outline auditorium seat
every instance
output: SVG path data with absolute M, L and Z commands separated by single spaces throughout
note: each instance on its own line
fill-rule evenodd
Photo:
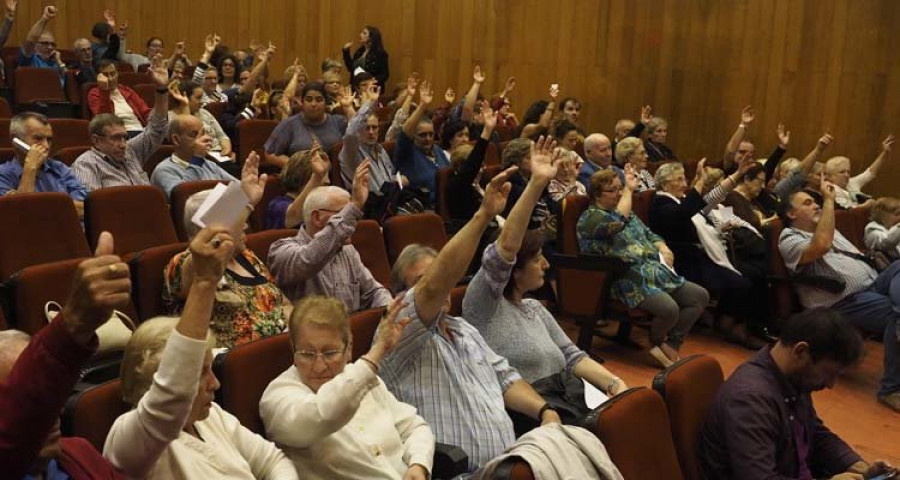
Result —
M 867 251 L 864 238 L 865 225 L 869 224 L 871 207 L 858 207 L 847 210 L 835 210 L 835 228 L 855 245 L 862 253 Z
M 102 384 L 96 385 L 76 393 L 67 400 L 61 419 L 61 431 L 64 436 L 71 436 L 85 438 L 96 448 L 98 452 L 102 452 L 109 431 L 117 418 L 132 408 L 122 398 L 122 385 L 120 379 L 114 379 Z
M 351 361 L 355 361 L 370 350 L 376 332 L 382 316 L 385 312 L 386 308 L 375 308 L 354 313 L 350 315 L 349 321 L 352 337 L 352 348 Z
M 389 261 L 381 228 L 379 224 L 373 220 L 362 220 L 357 223 L 355 231 L 351 238 L 351 242 L 359 254 L 363 264 L 367 267 L 377 281 L 389 289 L 391 288 L 390 279 L 390 271 L 391 265 Z
M 268 253 L 272 243 L 280 239 L 292 237 L 296 236 L 298 229 L 273 229 L 260 232 L 251 233 L 246 236 L 246 247 L 252 251 L 263 263 L 267 263 Z
M 255 207 L 248 220 L 251 232 L 259 232 L 265 230 L 265 220 L 267 215 L 269 202 L 274 198 L 286 194 L 286 189 L 278 176 L 270 175 L 267 179 L 263 195 L 260 201 Z
M 155 104 L 156 90 L 156 85 L 152 83 L 147 84 L 139 84 L 132 87 L 138 94 L 142 99 L 148 107 L 153 108 Z
M 656 190 L 648 190 L 643 192 L 635 192 L 633 195 L 633 201 L 632 210 L 644 224 L 648 224 L 649 220 L 649 209 L 656 192 Z
M 134 67 L 129 63 L 125 62 L 117 62 L 115 66 L 118 72 L 127 72 L 131 73 L 135 71 Z M 141 72 L 144 73 L 146 72 Z
M 141 321 L 167 314 L 167 309 L 163 301 L 164 283 L 164 270 L 172 258 L 177 254 L 187 249 L 188 243 L 176 243 L 147 249 L 134 255 L 128 262 L 131 271 L 132 289 L 132 300 Z
M 115 253 L 121 255 L 142 251 L 148 248 L 179 242 L 162 190 L 146 184 L 145 186 L 127 186 L 103 188 L 93 191 L 89 194 L 85 203 L 84 221 L 86 234 L 92 250 L 96 247 L 97 240 L 101 232 L 106 231 L 113 233 Z
M 175 145 L 160 145 L 154 153 L 144 162 L 143 167 L 149 178 L 156 166 L 174 153 Z
M 441 217 L 433 213 L 422 213 L 418 214 L 389 217 L 384 223 L 384 235 L 389 259 L 392 265 L 406 245 L 415 243 L 431 247 L 439 251 L 446 243 L 448 239 Z
M 62 88 L 59 75 L 55 69 L 32 67 L 18 67 L 15 71 L 14 103 L 18 106 L 22 106 L 42 102 L 67 103 L 68 100 Z
M 89 123 L 87 120 L 70 118 L 50 118 L 49 122 L 52 128 L 53 134 L 53 148 L 62 148 L 78 146 L 91 146 L 91 141 L 88 129 Z
M 75 70 L 66 70 L 64 90 L 66 96 L 72 104 L 74 106 L 80 108 L 84 102 L 82 97 L 81 86 L 77 80 Z
M 51 157 L 62 162 L 71 167 L 75 160 L 85 152 L 91 149 L 91 146 L 87 145 L 81 146 L 72 146 L 60 149 Z
M 772 324 L 777 329 L 777 325 L 788 318 L 800 308 L 798 298 L 793 288 L 791 276 L 780 253 L 778 242 L 783 226 L 780 219 L 776 219 L 763 229 L 763 233 L 767 240 L 769 256 L 769 300 L 774 318 Z
M 118 84 L 133 88 L 137 85 L 144 84 L 153 84 L 155 83 L 150 75 L 146 73 L 132 72 L 119 72 L 118 77 Z
M 184 182 L 178 185 L 172 190 L 170 201 L 171 213 L 174 226 L 179 240 L 182 241 L 189 241 L 185 225 L 184 210 L 187 199 L 194 194 L 206 190 L 214 188 L 216 184 L 221 182 L 216 180 L 203 180 L 199 181 Z
M 213 102 L 206 104 L 203 108 L 210 112 L 213 116 L 217 119 L 223 114 L 227 106 L 227 102 Z
M 239 147 L 237 154 L 238 159 L 245 159 L 251 151 L 257 151 L 260 157 L 261 164 L 265 164 L 265 154 L 264 145 L 279 122 L 275 120 L 268 120 L 251 119 L 242 121 L 237 124 L 238 143 Z
M 62 193 L 28 193 L 0 197 L 0 224 L 7 226 L 0 236 L 0 281 L 27 266 L 67 259 L 86 257 L 91 254 L 73 203 L 70 197 Z
M 216 402 L 237 418 L 243 426 L 261 435 L 266 433 L 259 414 L 259 405 L 261 397 L 269 383 L 289 367 L 293 365 L 293 357 L 288 332 L 236 346 L 229 351 L 220 354 L 214 359 L 213 370 L 222 387 L 216 393 Z
M 20 271 L 7 282 L 12 292 L 11 310 L 16 323 L 16 328 L 33 335 L 47 324 L 44 309 L 47 302 L 54 301 L 64 307 L 70 293 L 71 288 L 78 266 L 86 258 L 77 258 L 29 266 Z M 136 319 L 136 312 L 132 304 L 120 310 L 132 319 Z
M 717 360 L 710 355 L 695 355 L 682 359 L 653 378 L 653 389 L 664 399 L 672 429 L 672 436 L 681 469 L 687 480 L 701 480 L 697 459 L 698 445 L 703 425 L 718 390 L 724 381 L 723 371 Z
M 87 82 L 82 84 L 80 90 L 80 95 L 82 100 L 81 111 L 81 118 L 87 120 L 91 120 L 93 117 L 93 113 L 89 107 L 87 100 L 89 91 L 97 86 L 97 82 Z
M 337 142 L 331 149 L 330 151 L 326 152 L 329 156 L 330 163 L 331 165 L 329 173 L 329 178 L 331 185 L 337 186 L 349 190 L 353 185 L 345 185 L 343 179 L 341 172 L 340 155 L 343 148 L 343 142 Z
M 0 132 L 4 132 L 6 134 L 0 135 L 0 147 L 5 148 L 11 148 L 12 144 L 11 139 L 8 133 L 11 121 L 11 118 L 0 118 Z
M 452 200 L 448 198 L 449 190 L 448 192 L 449 181 L 453 173 L 453 167 L 446 167 L 440 169 L 436 175 L 436 189 L 435 196 L 437 212 L 445 222 L 450 222 L 449 202 Z
M 494 142 L 489 142 L 485 154 L 484 165 L 489 166 L 496 165 L 500 165 L 501 159 L 501 152 L 498 147 Z
M 671 433 L 670 424 L 665 404 L 659 394 L 650 389 L 639 387 L 630 389 L 610 399 L 588 415 L 585 425 L 596 434 L 605 447 L 611 459 L 625 479 L 651 479 L 684 480 L 680 467 Z
M 9 103 L 6 98 L 0 97 L 0 118 L 10 118 L 13 116 L 13 112 Z

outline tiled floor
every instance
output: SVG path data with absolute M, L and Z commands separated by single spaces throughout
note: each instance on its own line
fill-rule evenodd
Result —
M 880 342 L 866 341 L 866 358 L 861 365 L 844 373 L 833 389 L 814 393 L 814 399 L 817 410 L 827 426 L 839 435 L 861 455 L 867 460 L 884 459 L 900 466 L 900 415 L 877 402 L 875 393 L 882 370 L 883 347 Z M 603 357 L 606 361 L 605 366 L 624 379 L 631 386 L 650 386 L 654 375 L 660 370 L 652 364 L 647 350 L 637 350 L 616 344 L 601 338 L 594 338 L 592 353 Z M 704 353 L 714 356 L 721 364 L 726 376 L 754 353 L 749 350 L 729 343 L 714 335 L 708 328 L 696 327 L 694 332 L 688 338 L 682 350 L 682 356 Z M 636 327 L 631 336 L 643 345 L 647 346 L 647 332 Z M 572 339 L 576 338 L 577 328 L 572 321 L 563 320 L 562 325 Z

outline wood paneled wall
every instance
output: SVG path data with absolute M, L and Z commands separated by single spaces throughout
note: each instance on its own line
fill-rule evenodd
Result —
M 669 119 L 670 142 L 679 157 L 717 156 L 738 122 L 741 106 L 753 103 L 759 116 L 749 131 L 763 155 L 775 145 L 775 125 L 785 123 L 792 132 L 790 155 L 802 157 L 824 130 L 834 133 L 836 141 L 830 153 L 849 155 L 856 171 L 873 160 L 883 136 L 900 130 L 900 5 L 894 0 L 284 0 L 58 0 L 61 15 L 51 24 L 62 46 L 87 33 L 105 7 L 114 8 L 130 25 L 131 48 L 141 51 L 147 36 L 160 35 L 170 43 L 185 39 L 194 58 L 199 54 L 204 34 L 217 31 L 229 46 L 246 46 L 251 39 L 270 40 L 280 48 L 274 71 L 279 71 L 297 55 L 313 73 L 324 56 L 338 57 L 341 44 L 356 37 L 364 24 L 380 26 L 391 58 L 392 84 L 414 70 L 433 81 L 440 92 L 449 85 L 462 94 L 470 85 L 472 68 L 476 63 L 487 69 L 487 91 L 498 91 L 509 74 L 519 79 L 512 103 L 520 118 L 530 102 L 545 95 L 550 83 L 560 83 L 563 96 L 574 95 L 583 101 L 583 124 L 590 130 L 611 133 L 616 120 L 624 116 L 636 117 L 640 104 L 651 104 L 655 112 Z M 9 45 L 19 42 L 39 13 L 40 3 L 23 1 Z M 900 159 L 893 160 L 872 189 L 881 194 L 900 194 Z

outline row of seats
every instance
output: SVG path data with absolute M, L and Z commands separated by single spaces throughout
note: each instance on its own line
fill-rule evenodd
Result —
M 634 388 L 612 398 L 592 412 L 585 421 L 585 427 L 593 431 L 603 443 L 608 453 L 625 478 L 654 478 L 700 480 L 696 452 L 702 425 L 717 390 L 724 380 L 722 369 L 716 360 L 709 356 L 697 355 L 682 360 L 656 376 L 652 389 L 642 387 Z M 264 436 L 264 429 L 258 411 L 259 401 L 267 385 L 293 363 L 289 339 L 286 333 L 238 346 L 216 357 L 213 368 L 221 384 L 215 400 L 237 418 L 247 428 Z M 121 399 L 121 382 L 117 379 L 88 389 L 71 397 L 63 414 L 62 433 L 86 438 L 99 449 L 103 448 L 109 429 L 117 417 L 129 409 Z M 351 357 L 354 361 L 365 352 L 373 337 L 382 313 L 381 308 L 352 314 L 350 322 L 355 347 Z M 523 460 L 515 458 L 500 467 L 495 478 L 534 479 L 532 469 Z

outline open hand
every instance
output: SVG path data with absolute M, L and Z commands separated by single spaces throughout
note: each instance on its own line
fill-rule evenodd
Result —
M 486 103 L 481 109 L 481 113 L 483 117 L 484 123 L 484 128 L 492 131 L 496 126 L 498 119 L 499 114 L 495 114 L 492 108 Z
M 640 122 L 645 126 L 649 124 L 653 117 L 652 114 L 652 109 L 650 105 L 646 105 L 641 108 L 640 117 Z
M 455 100 L 456 96 L 454 91 L 452 88 L 448 88 L 445 93 L 445 97 L 444 98 L 446 102 L 452 105 Z
M 559 93 L 559 88 L 557 84 L 553 84 L 550 88 L 549 93 L 550 97 L 554 102 L 558 99 Z
M 431 85 L 427 81 L 423 81 L 421 85 L 419 92 L 420 104 L 425 106 L 430 105 L 433 100 L 433 90 Z
M 247 196 L 251 205 L 256 206 L 263 196 L 267 180 L 267 174 L 258 175 L 260 159 L 257 152 L 254 149 L 247 157 L 242 168 L 241 181 L 241 185 L 242 189 Z
M 506 81 L 504 86 L 504 90 L 505 94 L 507 94 L 511 93 L 514 89 L 516 85 L 516 79 L 514 76 L 510 76 Z
M 561 152 L 557 149 L 555 140 L 549 137 L 540 136 L 536 142 L 532 144 L 531 157 L 531 177 L 534 181 L 541 182 L 545 184 L 557 176 Z
M 370 161 L 368 158 L 358 166 L 355 172 L 351 195 L 351 201 L 359 210 L 363 209 L 369 194 L 370 169 Z
M 322 157 L 321 152 L 322 152 L 321 148 L 314 148 L 312 156 L 310 160 L 310 164 L 313 176 L 321 183 L 329 173 L 331 166 L 330 162 L 326 159 Z
M 400 320 L 396 317 L 409 305 L 404 301 L 405 295 L 398 295 L 391 303 L 380 322 L 377 331 L 377 335 L 373 343 L 372 350 L 378 351 L 369 353 L 375 353 L 377 357 L 382 357 L 390 352 L 396 346 L 402 335 L 404 329 L 411 321 L 411 317 L 405 317 Z
M 755 114 L 754 110 L 752 106 L 748 105 L 743 108 L 741 114 L 741 123 L 746 125 L 752 123 L 755 118 Z
M 786 131 L 784 124 L 779 124 L 776 130 L 777 135 L 779 140 L 779 145 L 782 149 L 786 149 L 787 145 L 789 144 L 790 138 L 790 131 Z
M 203 228 L 192 239 L 189 246 L 194 272 L 194 281 L 205 281 L 217 284 L 224 274 L 226 266 L 233 256 L 235 246 L 234 241 L 229 229 L 219 226 Z
M 419 82 L 419 78 L 418 73 L 414 72 L 408 77 L 406 88 L 407 94 L 411 99 L 414 96 Z
M 895 136 L 891 133 L 882 143 L 882 150 L 885 152 L 890 152 L 891 148 L 895 141 Z
M 485 76 L 483 72 L 482 71 L 481 67 L 476 65 L 474 69 L 473 75 L 473 79 L 476 84 L 482 84 L 485 80 Z
M 151 66 L 150 70 L 151 76 L 157 86 L 164 87 L 168 85 L 169 79 L 168 70 L 165 65 L 161 54 L 156 54 L 151 60 Z M 98 83 L 99 81 L 99 74 L 98 76 Z
M 504 211 L 511 187 L 509 180 L 510 176 L 518 170 L 518 166 L 513 166 L 496 175 L 488 184 L 485 190 L 480 209 L 492 218 Z
M 6 0 L 5 5 L 6 17 L 12 18 L 16 15 L 18 0 Z
M 107 23 L 113 30 L 114 31 L 116 27 L 116 18 L 115 13 L 114 11 L 110 9 L 106 9 L 104 12 L 104 17 Z

